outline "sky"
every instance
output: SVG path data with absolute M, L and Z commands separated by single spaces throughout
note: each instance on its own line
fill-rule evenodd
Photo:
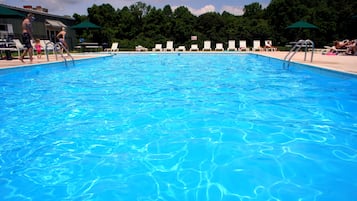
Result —
M 0 0 L 0 3 L 21 8 L 25 5 L 30 5 L 34 7 L 41 6 L 48 9 L 50 14 L 61 15 L 67 15 L 71 16 L 75 13 L 82 15 L 87 15 L 87 8 L 92 7 L 94 4 L 99 5 L 106 4 L 110 4 L 116 9 L 120 9 L 125 6 L 129 6 L 134 4 L 139 1 L 151 6 L 158 8 L 162 8 L 167 5 L 169 5 L 174 9 L 180 6 L 185 6 L 194 14 L 198 16 L 204 13 L 209 12 L 217 12 L 221 13 L 225 11 L 235 15 L 242 15 L 244 6 L 256 2 L 260 3 L 264 9 L 270 2 L 270 0 Z

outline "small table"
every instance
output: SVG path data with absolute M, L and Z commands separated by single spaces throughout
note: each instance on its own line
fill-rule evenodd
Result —
M 80 49 L 82 51 L 89 49 L 94 49 L 98 51 L 98 50 L 102 49 L 102 46 L 101 46 L 97 43 L 88 42 L 85 42 L 77 44 L 77 46 L 75 46 L 75 49 Z
M 2 54 L 4 50 L 5 52 L 6 58 L 7 60 L 11 60 L 11 58 L 12 60 L 11 51 L 18 51 L 14 42 L 10 42 L 5 40 L 0 40 L 0 59 L 4 59 L 3 58 Z

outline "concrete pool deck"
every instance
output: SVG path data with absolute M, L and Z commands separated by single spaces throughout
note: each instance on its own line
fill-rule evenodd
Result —
M 47 59 L 46 55 L 42 55 L 42 56 L 39 60 L 36 55 L 33 56 L 33 60 L 31 63 L 29 59 L 28 60 L 28 55 L 24 60 L 23 59 L 24 63 L 19 60 L 17 59 L 19 58 L 14 58 L 11 60 L 0 60 L 0 69 L 7 68 L 23 67 L 25 66 L 41 64 L 46 63 L 57 62 L 61 62 L 65 60 L 59 55 L 56 56 L 58 56 L 58 60 L 57 61 L 55 55 L 49 55 L 49 61 L 47 61 Z M 83 53 L 77 54 L 78 53 L 74 54 L 70 54 L 73 56 L 74 60 L 82 59 L 100 57 L 98 56 L 103 56 L 103 54 Z M 67 61 L 71 61 L 71 58 L 67 56 L 66 57 Z
M 311 52 L 306 53 L 306 61 L 304 61 L 304 59 L 305 53 L 301 52 L 299 52 L 292 58 L 292 62 L 305 64 L 322 68 L 336 71 L 348 73 L 357 75 L 357 56 L 350 56 L 340 55 L 334 56 L 326 55 L 322 55 L 322 53 L 314 53 L 313 56 L 313 60 L 311 63 Z M 266 56 L 279 59 L 284 60 L 284 58 L 288 53 L 289 52 L 282 51 L 279 51 L 275 52 L 254 52 L 257 54 Z
M 304 61 L 305 52 L 299 52 L 292 58 L 291 62 L 301 63 L 309 65 L 336 71 L 349 73 L 357 75 L 357 56 L 334 56 L 322 55 L 322 53 L 313 53 L 313 63 L 310 62 L 311 52 L 308 52 L 306 56 L 306 61 Z M 25 63 L 23 63 L 17 59 L 9 60 L 0 60 L 0 69 L 3 68 L 22 67 L 20 66 L 34 65 L 44 63 L 64 61 L 59 55 L 57 61 L 56 60 L 54 55 L 49 55 L 49 62 L 44 54 L 41 59 L 37 59 L 35 55 L 32 64 L 28 59 L 24 59 Z M 284 51 L 278 51 L 272 52 L 260 51 L 262 52 L 256 51 L 258 52 L 247 52 L 279 59 L 283 60 L 288 52 Z M 76 53 L 72 54 L 75 60 L 81 59 L 92 58 L 108 55 L 107 53 L 100 52 L 102 53 Z M 135 52 L 117 52 L 118 54 L 125 53 L 137 53 Z M 232 53 L 241 53 L 239 52 L 229 52 Z M 185 52 L 188 53 L 196 53 L 194 52 Z M 68 57 L 67 59 L 69 62 L 70 60 Z M 150 52 L 143 52 L 146 53 L 152 53 Z M 220 51 L 216 53 L 221 53 Z

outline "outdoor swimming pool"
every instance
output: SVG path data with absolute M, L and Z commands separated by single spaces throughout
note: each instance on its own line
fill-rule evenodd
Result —
M 357 78 L 293 64 L 288 70 L 283 70 L 281 61 L 251 54 L 208 54 L 122 54 L 106 58 L 77 61 L 75 65 L 52 64 L 0 71 L 0 200 L 53 200 L 192 201 L 210 201 L 266 200 L 275 201 L 320 200 L 347 201 L 357 197 Z

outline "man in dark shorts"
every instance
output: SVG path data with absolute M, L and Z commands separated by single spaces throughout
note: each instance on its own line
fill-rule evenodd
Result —
M 33 39 L 32 28 L 32 24 L 31 24 L 34 20 L 35 19 L 32 13 L 29 13 L 22 23 L 22 41 L 25 47 L 27 48 L 20 57 L 19 60 L 23 62 L 24 57 L 28 52 L 31 63 L 33 59 L 33 48 L 31 43 L 31 39 Z

